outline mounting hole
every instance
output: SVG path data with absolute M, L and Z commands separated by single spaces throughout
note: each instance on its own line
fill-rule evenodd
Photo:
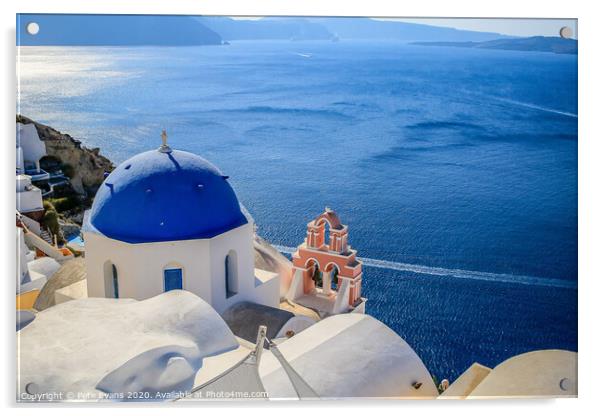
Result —
M 573 32 L 571 28 L 567 26 L 565 26 L 561 28 L 559 32 L 560 37 L 564 38 L 565 39 L 569 39 L 573 37 Z
M 31 35 L 37 35 L 39 32 L 40 28 L 37 22 L 31 22 L 27 24 L 26 29 L 27 33 Z
M 31 395 L 34 395 L 39 392 L 39 390 L 37 386 L 34 382 L 31 382 L 26 384 L 25 389 L 26 392 Z
M 564 391 L 569 391 L 573 389 L 573 381 L 567 378 L 562 378 L 559 383 L 559 387 Z

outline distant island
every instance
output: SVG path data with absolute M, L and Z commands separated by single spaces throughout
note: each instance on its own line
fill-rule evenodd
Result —
M 180 16 L 126 15 L 18 14 L 17 45 L 24 46 L 167 46 L 226 45 L 235 40 L 288 40 L 292 41 L 307 40 L 389 40 L 405 42 L 415 45 L 549 52 L 561 54 L 577 54 L 577 40 L 540 36 L 523 38 L 511 37 L 491 32 L 481 32 L 394 21 L 385 21 L 368 18 L 306 18 L 286 17 L 276 18 L 268 17 L 255 20 L 242 20 L 218 16 Z M 41 28 L 38 35 L 28 35 L 26 28 L 28 22 L 37 22 Z
M 408 42 L 428 42 L 432 41 L 465 42 L 469 41 L 479 42 L 512 37 L 499 33 L 457 29 L 450 27 L 435 26 L 427 24 L 413 23 L 390 20 L 380 20 L 372 18 L 358 17 L 319 17 L 307 19 L 312 22 L 321 24 L 341 39 L 386 40 Z
M 234 19 L 220 16 L 146 15 L 89 15 L 67 14 L 26 14 L 17 14 L 17 45 L 22 46 L 182 46 L 205 45 L 229 45 L 230 41 L 245 40 L 272 40 L 309 41 L 322 40 L 331 41 L 364 39 L 369 40 L 388 40 L 405 42 L 430 41 L 478 42 L 506 38 L 500 33 L 482 32 L 395 21 L 385 21 L 368 18 L 345 18 L 269 17 L 253 20 Z M 35 35 L 29 34 L 26 29 L 29 22 L 37 22 L 41 30 Z
M 473 31 L 396 21 L 386 21 L 369 18 L 351 17 L 269 17 L 253 20 L 243 20 L 222 16 L 204 16 L 196 17 L 198 21 L 220 35 L 225 40 L 330 40 L 334 41 L 351 39 L 378 40 L 392 40 L 408 42 L 415 41 L 472 41 L 477 42 L 498 39 L 507 37 L 499 33 Z
M 265 18 L 254 20 L 237 20 L 227 17 L 214 16 L 210 17 L 195 17 L 198 21 L 215 32 L 220 34 L 225 41 L 244 40 L 333 40 L 336 36 L 324 26 L 304 18 L 295 18 L 291 17 L 283 18 Z
M 222 44 L 221 36 L 191 16 L 162 15 L 99 15 L 59 14 L 18 14 L 17 19 L 17 45 L 24 46 L 179 46 L 218 45 Z M 36 35 L 27 34 L 26 27 L 29 22 L 35 22 L 39 24 L 40 32 Z
M 412 42 L 413 45 L 430 46 L 440 46 L 488 49 L 509 50 L 539 52 L 551 52 L 559 54 L 577 54 L 578 50 L 578 44 L 577 40 L 558 37 L 554 37 L 534 36 L 536 37 L 518 38 L 509 38 L 478 42 L 471 41 L 463 42 Z

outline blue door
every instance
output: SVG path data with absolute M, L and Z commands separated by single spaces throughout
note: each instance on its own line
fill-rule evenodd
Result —
M 183 289 L 182 282 L 182 269 L 165 269 L 164 272 L 164 288 L 165 292 L 172 290 Z

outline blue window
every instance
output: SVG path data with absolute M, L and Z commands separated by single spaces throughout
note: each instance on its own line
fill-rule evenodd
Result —
M 178 268 L 179 269 L 164 269 L 164 288 L 165 292 L 172 290 L 180 290 L 183 288 L 182 281 L 182 269 Z

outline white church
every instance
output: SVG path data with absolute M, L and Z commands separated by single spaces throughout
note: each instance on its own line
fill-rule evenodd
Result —
M 161 148 L 139 154 L 120 164 L 106 179 L 97 193 L 92 207 L 84 217 L 83 234 L 86 246 L 87 291 L 89 297 L 128 298 L 143 300 L 174 289 L 182 289 L 198 295 L 220 313 L 236 303 L 248 301 L 277 308 L 280 298 L 280 278 L 278 274 L 254 268 L 253 236 L 254 232 L 254 220 L 238 200 L 226 176 L 208 161 L 194 154 L 171 149 L 164 131 Z

